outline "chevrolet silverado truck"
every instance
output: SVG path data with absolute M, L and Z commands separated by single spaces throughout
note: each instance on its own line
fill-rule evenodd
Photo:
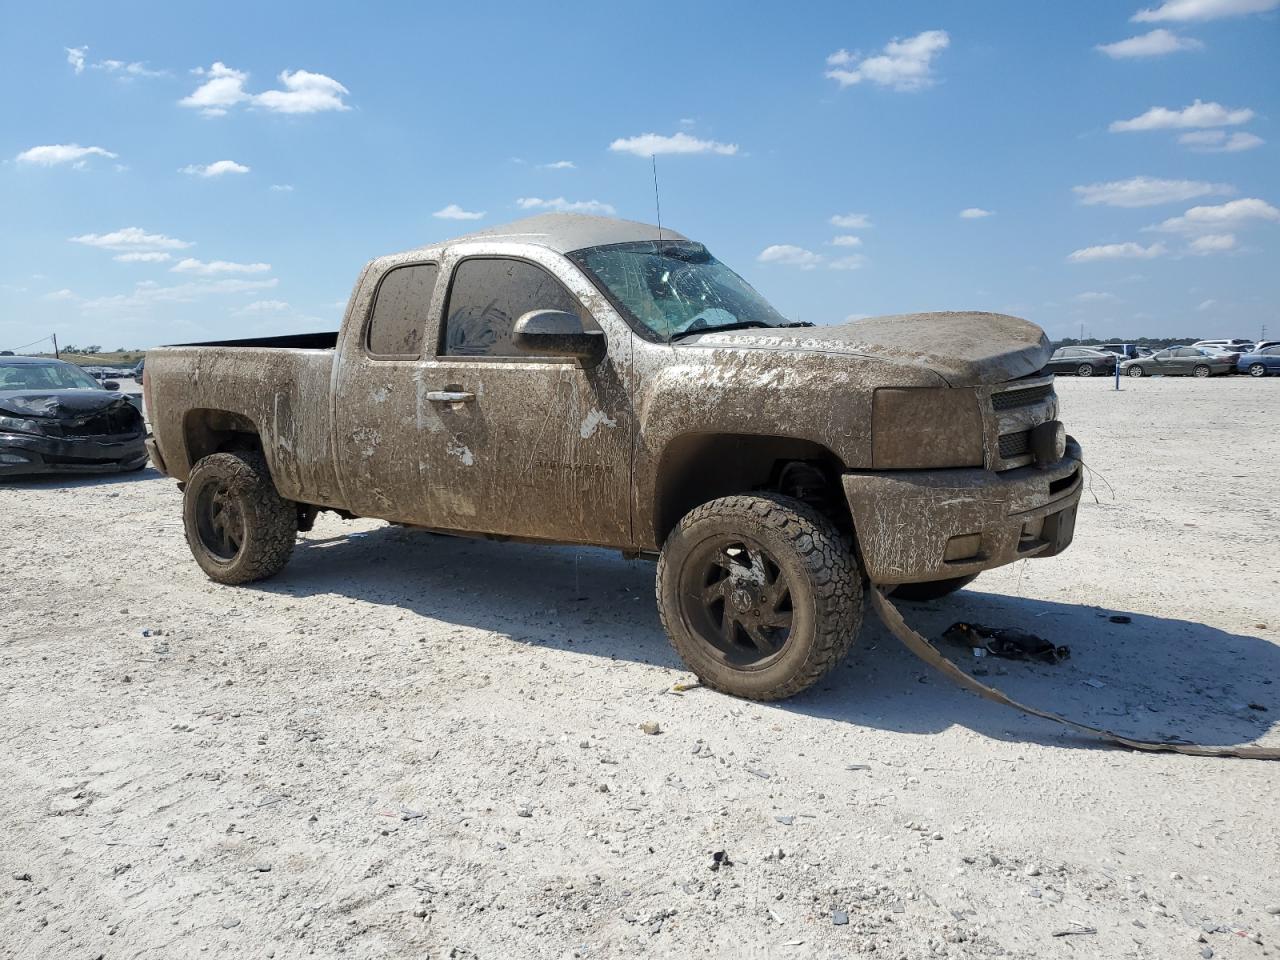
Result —
M 916 599 L 942 597 L 991 567 L 1060 553 L 1071 542 L 1081 486 L 1081 449 L 1061 425 L 1044 332 L 1027 321 L 999 314 L 954 312 L 877 317 L 830 327 L 791 322 L 701 244 L 643 223 L 560 214 L 530 218 L 369 262 L 357 280 L 339 332 L 162 347 L 147 353 L 143 388 L 154 434 L 146 443 L 153 465 L 182 483 L 185 536 L 198 565 L 218 583 L 238 584 L 276 575 L 320 510 L 456 535 L 617 548 L 626 556 L 656 559 L 658 613 L 676 652 L 705 685 L 748 699 L 779 700 L 811 686 L 841 659 L 860 630 L 868 584 Z

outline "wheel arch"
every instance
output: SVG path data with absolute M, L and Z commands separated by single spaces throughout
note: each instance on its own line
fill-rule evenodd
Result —
M 222 409 L 208 408 L 193 408 L 184 414 L 182 426 L 182 434 L 186 460 L 185 466 L 187 474 L 200 459 L 213 453 L 240 450 L 257 452 L 265 455 L 261 432 L 255 422 L 244 414 Z
M 655 546 L 660 546 L 678 523 L 691 510 L 719 497 L 763 491 L 786 493 L 810 503 L 830 517 L 842 531 L 852 534 L 852 518 L 839 480 L 846 467 L 830 449 L 814 441 L 778 435 L 712 432 L 682 434 L 672 439 L 663 450 L 657 464 L 657 481 L 649 511 Z

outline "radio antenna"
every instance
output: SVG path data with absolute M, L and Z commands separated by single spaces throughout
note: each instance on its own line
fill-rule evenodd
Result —
M 658 237 L 659 246 L 662 240 L 661 213 L 660 209 L 659 186 L 656 164 L 656 154 L 651 154 L 655 199 L 655 205 L 657 217 Z

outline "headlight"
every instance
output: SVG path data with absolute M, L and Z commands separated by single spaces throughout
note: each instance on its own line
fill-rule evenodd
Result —
M 872 464 L 875 469 L 911 469 L 982 466 L 984 462 L 982 418 L 975 390 L 961 388 L 880 388 L 874 392 L 872 426 Z
M 0 431 L 8 431 L 35 434 L 41 434 L 45 431 L 37 420 L 0 416 Z

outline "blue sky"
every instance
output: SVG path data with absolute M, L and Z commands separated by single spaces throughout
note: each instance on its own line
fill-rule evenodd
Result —
M 659 5 L 485 3 L 416 5 L 67 3 L 8 5 L 0 38 L 0 349 L 56 331 L 63 342 L 124 346 L 335 328 L 356 273 L 367 259 L 550 208 L 601 210 L 651 222 L 654 204 L 649 152 L 657 150 L 664 223 L 704 242 L 791 317 L 827 324 L 862 315 L 941 309 L 989 309 L 1026 315 L 1056 337 L 1165 335 L 1280 336 L 1280 126 L 1280 0 L 1184 0 L 972 3 L 759 3 Z

